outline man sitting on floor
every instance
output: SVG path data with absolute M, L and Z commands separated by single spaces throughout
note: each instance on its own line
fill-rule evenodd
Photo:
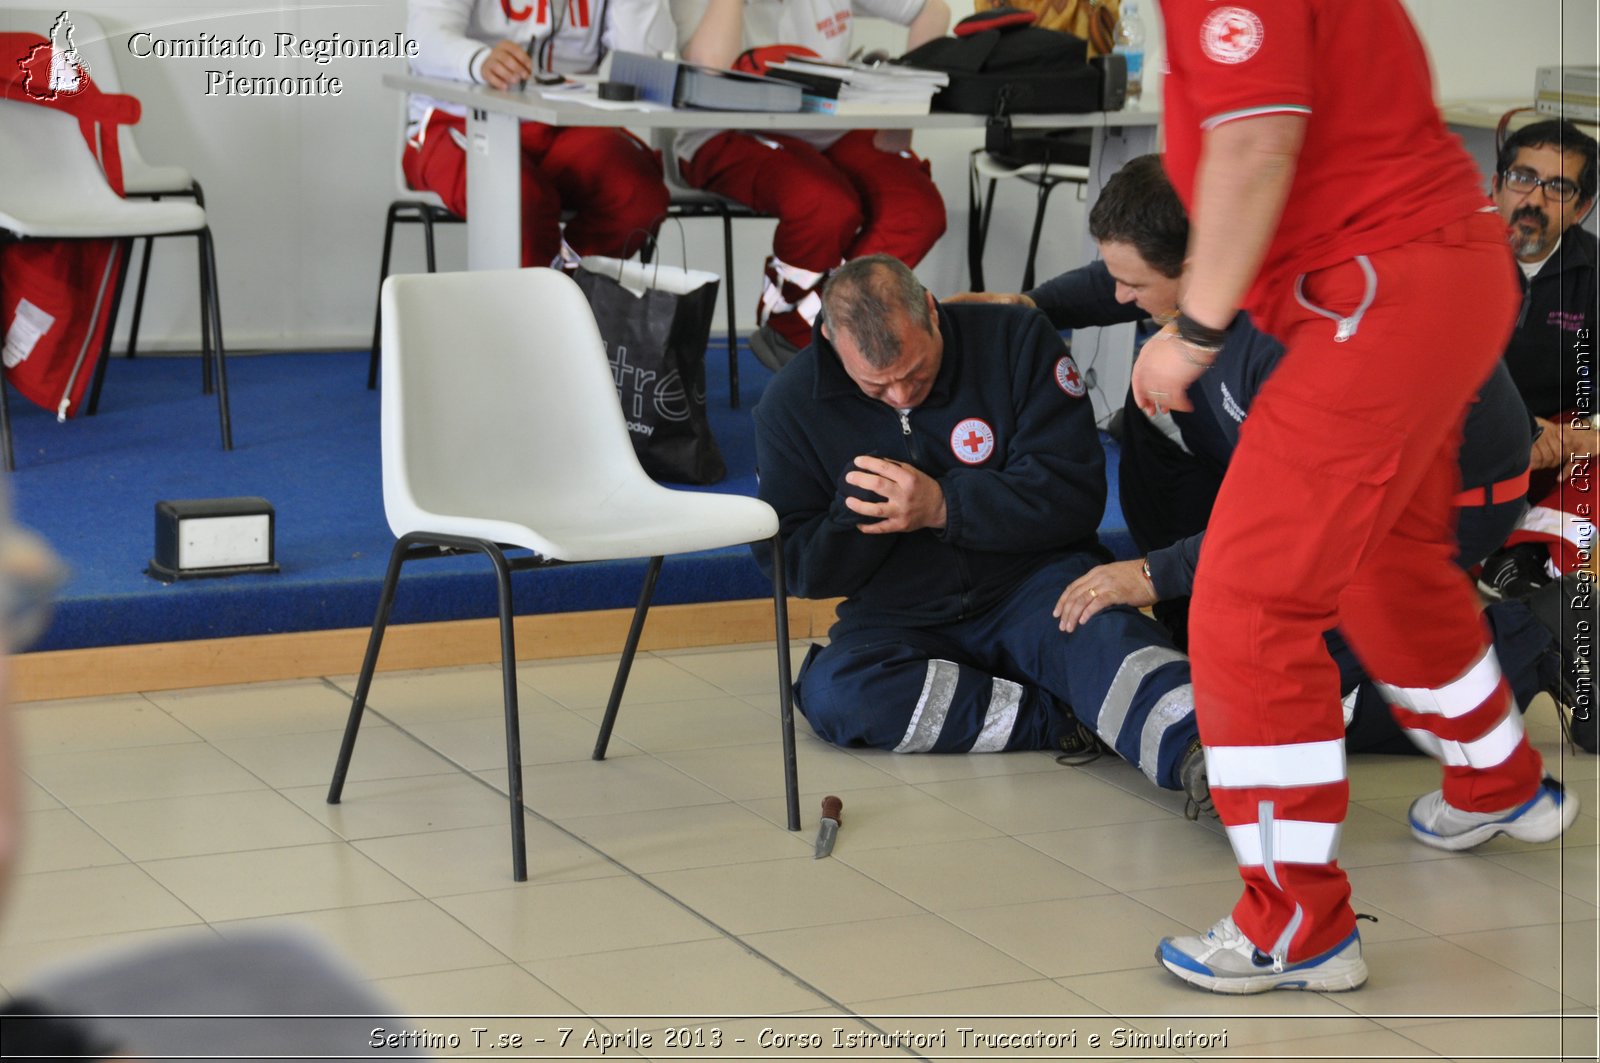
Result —
M 1043 315 L 1012 307 L 940 306 L 904 264 L 887 256 L 867 256 L 841 266 L 823 290 L 822 319 L 810 345 L 769 385 L 755 412 L 759 493 L 780 515 L 789 588 L 803 598 L 845 597 L 827 647 L 813 647 L 796 682 L 797 702 L 816 733 L 834 744 L 904 752 L 977 752 L 1083 747 L 1079 720 L 1159 786 L 1186 790 L 1198 809 L 1209 810 L 1186 661 L 1156 623 L 1130 607 L 1107 610 L 1097 624 L 1071 636 L 1059 630 L 1050 612 L 1059 588 L 1110 557 L 1095 538 L 1105 505 L 1104 458 L 1078 369 Z
M 1129 529 L 1146 558 L 1100 566 L 1069 586 L 1057 606 L 1064 626 L 1072 630 L 1112 603 L 1153 608 L 1180 646 L 1187 644 L 1187 604 L 1211 508 L 1252 401 L 1283 355 L 1283 346 L 1240 313 L 1231 327 L 1213 368 L 1189 390 L 1194 410 L 1149 417 L 1130 399 L 1123 414 L 1120 498 Z M 1150 317 L 1163 322 L 1177 313 L 1189 221 L 1155 154 L 1132 160 L 1107 182 L 1090 216 L 1090 227 L 1103 259 L 1052 279 L 1023 296 L 972 292 L 951 300 L 996 302 L 1037 307 L 1060 329 L 1098 326 Z M 1464 491 L 1456 498 L 1461 565 L 1473 567 L 1498 545 L 1523 513 L 1530 438 L 1520 399 L 1503 366 L 1486 382 L 1468 416 L 1460 456 Z M 1545 689 L 1564 707 L 1579 704 L 1577 688 L 1588 667 L 1572 656 L 1573 640 L 1556 638 L 1561 621 L 1560 587 L 1553 585 L 1542 600 L 1497 602 L 1486 611 L 1501 666 L 1521 707 Z M 1329 648 L 1340 668 L 1350 752 L 1412 753 L 1381 696 L 1343 640 L 1330 631 Z M 1572 721 L 1573 737 L 1592 753 L 1595 743 L 1595 720 L 1590 712 Z

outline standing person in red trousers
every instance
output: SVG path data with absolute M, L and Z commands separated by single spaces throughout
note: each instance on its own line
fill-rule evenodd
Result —
M 1184 393 L 1216 357 L 1225 329 L 1241 308 L 1286 344 L 1286 355 L 1254 402 L 1214 510 L 1194 590 L 1190 628 L 1197 710 L 1212 792 L 1246 887 L 1234 910 L 1203 935 L 1163 939 L 1156 958 L 1184 981 L 1218 992 L 1355 989 L 1367 979 L 1347 877 L 1335 859 L 1348 798 L 1337 671 L 1322 648 L 1321 632 L 1338 625 L 1385 692 L 1402 727 L 1418 731 L 1444 765 L 1443 788 L 1417 799 L 1409 812 L 1413 836 L 1432 847 L 1465 850 L 1501 833 L 1526 841 L 1553 840 L 1575 819 L 1578 803 L 1542 772 L 1489 645 L 1470 581 L 1452 562 L 1456 456 L 1465 409 L 1506 345 L 1518 303 L 1503 223 L 1483 197 L 1475 165 L 1438 118 L 1425 51 L 1399 0 L 1277 0 L 1165 0 L 1167 170 L 1193 218 L 1180 317 L 1146 346 L 1133 369 L 1134 398 L 1147 411 L 1190 408 Z
M 858 130 L 836 132 L 819 130 L 779 132 L 693 131 L 680 135 L 675 146 L 684 178 L 692 186 L 720 194 L 779 219 L 771 255 L 767 258 L 752 349 L 769 368 L 779 369 L 810 343 L 825 276 L 845 261 L 873 253 L 886 254 L 914 267 L 944 232 L 947 214 L 927 163 L 910 150 L 910 131 Z M 945 34 L 951 16 L 945 0 L 672 0 L 684 60 L 718 68 L 732 68 L 744 50 L 776 45 L 799 46 L 828 62 L 843 63 L 851 55 L 851 24 L 858 14 L 907 26 L 909 50 Z

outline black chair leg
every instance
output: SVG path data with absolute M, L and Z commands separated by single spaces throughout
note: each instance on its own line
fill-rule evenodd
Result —
M 1025 292 L 1034 288 L 1035 262 L 1049 196 L 1058 182 L 1043 176 L 1038 186 L 1037 205 L 1031 233 L 1027 259 L 1021 290 Z
M 797 774 L 797 763 L 793 711 L 793 690 L 791 672 L 786 584 L 781 536 L 775 534 L 771 540 L 773 572 L 773 594 L 775 610 L 775 629 L 780 697 L 780 708 L 788 830 L 795 831 L 801 830 Z
M 211 302 L 207 293 L 209 277 L 208 254 L 205 237 L 197 233 L 197 256 L 199 275 L 202 379 L 202 394 L 212 395 L 214 386 L 212 377 L 211 344 L 212 331 L 210 322 Z
M 110 358 L 116 323 L 125 285 L 133 244 L 132 238 L 119 241 L 115 253 L 120 258 L 114 265 L 116 272 L 116 280 L 112 297 L 107 307 L 108 319 L 97 362 L 88 400 L 84 407 L 85 416 L 92 416 L 96 413 Z
M 514 638 L 514 616 L 510 568 L 503 552 L 492 544 L 485 543 L 485 551 L 495 566 L 498 587 L 508 778 L 508 796 L 511 822 L 513 877 L 519 883 L 527 880 L 523 773 L 521 755 Z
M 388 275 L 391 258 L 392 246 L 398 211 L 401 205 L 392 202 L 387 212 L 379 281 L 379 295 L 374 313 L 374 322 L 367 385 L 368 391 L 376 388 L 381 356 L 381 292 L 382 286 Z
M 492 542 L 449 537 L 447 545 L 459 549 L 471 549 L 486 555 L 495 568 L 498 589 L 504 700 L 506 725 L 509 803 L 511 820 L 513 877 L 516 882 L 527 881 L 524 799 L 516 675 L 511 568 L 502 550 Z M 386 628 L 388 624 L 402 566 L 411 556 L 423 556 L 428 545 L 442 545 L 441 538 L 413 533 L 402 537 L 392 550 L 368 644 L 326 800 L 330 804 L 339 804 Z
M 656 556 L 650 560 L 611 691 L 592 757 L 595 761 L 604 759 L 648 611 L 664 557 Z
M 437 272 L 434 224 L 436 220 L 430 207 L 424 205 L 420 211 L 420 218 L 424 228 L 426 265 L 428 274 Z
M 146 237 L 143 242 L 141 261 L 136 288 L 132 315 L 130 323 L 130 331 L 125 357 L 130 358 L 136 357 L 138 337 L 142 316 L 142 310 L 146 292 L 150 261 L 153 251 L 153 237 Z
M 400 539 L 392 549 L 367 647 L 326 800 L 330 804 L 339 804 L 378 658 L 396 592 L 401 569 L 410 551 L 412 541 L 409 536 Z
M 208 227 L 199 236 L 203 246 L 207 270 L 207 281 L 203 294 L 210 307 L 209 321 L 213 333 L 208 344 L 215 358 L 215 371 L 219 408 L 219 415 L 223 449 L 230 452 L 233 448 L 230 405 L 228 396 L 226 368 L 214 241 Z
M 732 218 L 725 208 L 721 212 L 724 240 L 725 266 L 725 300 L 727 320 L 727 348 L 730 394 L 730 408 L 736 409 L 740 407 L 740 392 L 738 358 L 738 344 L 736 326 L 736 302 L 734 288 L 734 251 L 732 227 Z

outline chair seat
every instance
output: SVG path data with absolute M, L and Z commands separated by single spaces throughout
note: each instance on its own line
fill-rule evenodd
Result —
M 193 176 L 184 167 L 172 165 L 151 165 L 140 160 L 136 163 L 124 153 L 123 160 L 123 182 L 125 194 L 141 196 L 158 195 L 186 195 L 192 192 L 194 184 Z
M 1063 163 L 1034 163 L 1019 165 L 1008 163 L 986 152 L 980 152 L 973 156 L 973 168 L 978 175 L 990 179 L 1011 178 L 1048 177 L 1059 180 L 1088 182 L 1090 174 L 1089 167 Z
M 131 238 L 193 232 L 206 226 L 204 209 L 191 202 L 154 202 L 105 199 L 87 205 L 67 199 L 55 201 L 38 197 L 22 202 L 8 200 L 0 213 L 0 227 L 26 238 L 82 239 L 87 238 Z
M 716 549 L 769 539 L 778 531 L 778 518 L 768 503 L 749 497 L 673 490 L 649 485 L 643 491 L 631 491 L 591 505 L 524 502 L 527 524 L 513 512 L 496 519 L 439 514 L 390 515 L 389 523 L 397 537 L 416 531 L 438 532 L 522 547 L 554 561 L 579 562 L 624 559 Z M 537 532 L 528 523 L 538 523 Z

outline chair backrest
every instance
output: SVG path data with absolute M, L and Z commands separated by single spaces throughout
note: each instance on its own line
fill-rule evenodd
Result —
M 394 174 L 397 199 L 421 201 L 441 208 L 445 207 L 444 200 L 432 191 L 415 189 L 410 186 L 405 175 L 402 160 L 406 145 L 410 118 L 409 113 L 410 95 L 402 93 L 395 93 L 398 111 L 398 137 L 394 159 Z
M 105 93 L 123 93 L 115 61 L 115 50 L 98 20 L 87 12 L 74 8 L 69 13 L 74 28 L 73 43 L 96 85 Z M 157 170 L 171 176 L 165 183 L 173 185 L 172 189 L 149 189 L 154 190 L 186 191 L 191 182 L 187 172 L 175 167 L 154 167 L 142 156 L 131 126 L 121 126 L 118 131 L 118 144 L 126 188 L 144 190 L 152 183 L 148 175 Z M 0 15 L 19 26 L 30 16 L 42 25 L 48 26 L 50 17 L 46 10 L 26 11 L 11 9 L 0 11 Z
M 383 284 L 382 443 L 385 510 L 396 536 L 418 530 L 485 536 L 453 518 L 523 522 L 538 511 L 558 520 L 565 507 L 590 507 L 621 489 L 649 482 L 634 455 L 605 348 L 586 298 L 574 281 L 555 269 L 527 269 L 390 276 Z M 507 532 L 499 541 L 521 542 Z
M 0 98 L 0 225 L 24 235 L 61 235 L 57 224 L 70 225 L 75 217 L 98 208 L 115 209 L 122 201 L 111 188 L 85 143 L 77 120 L 71 115 L 52 108 Z

